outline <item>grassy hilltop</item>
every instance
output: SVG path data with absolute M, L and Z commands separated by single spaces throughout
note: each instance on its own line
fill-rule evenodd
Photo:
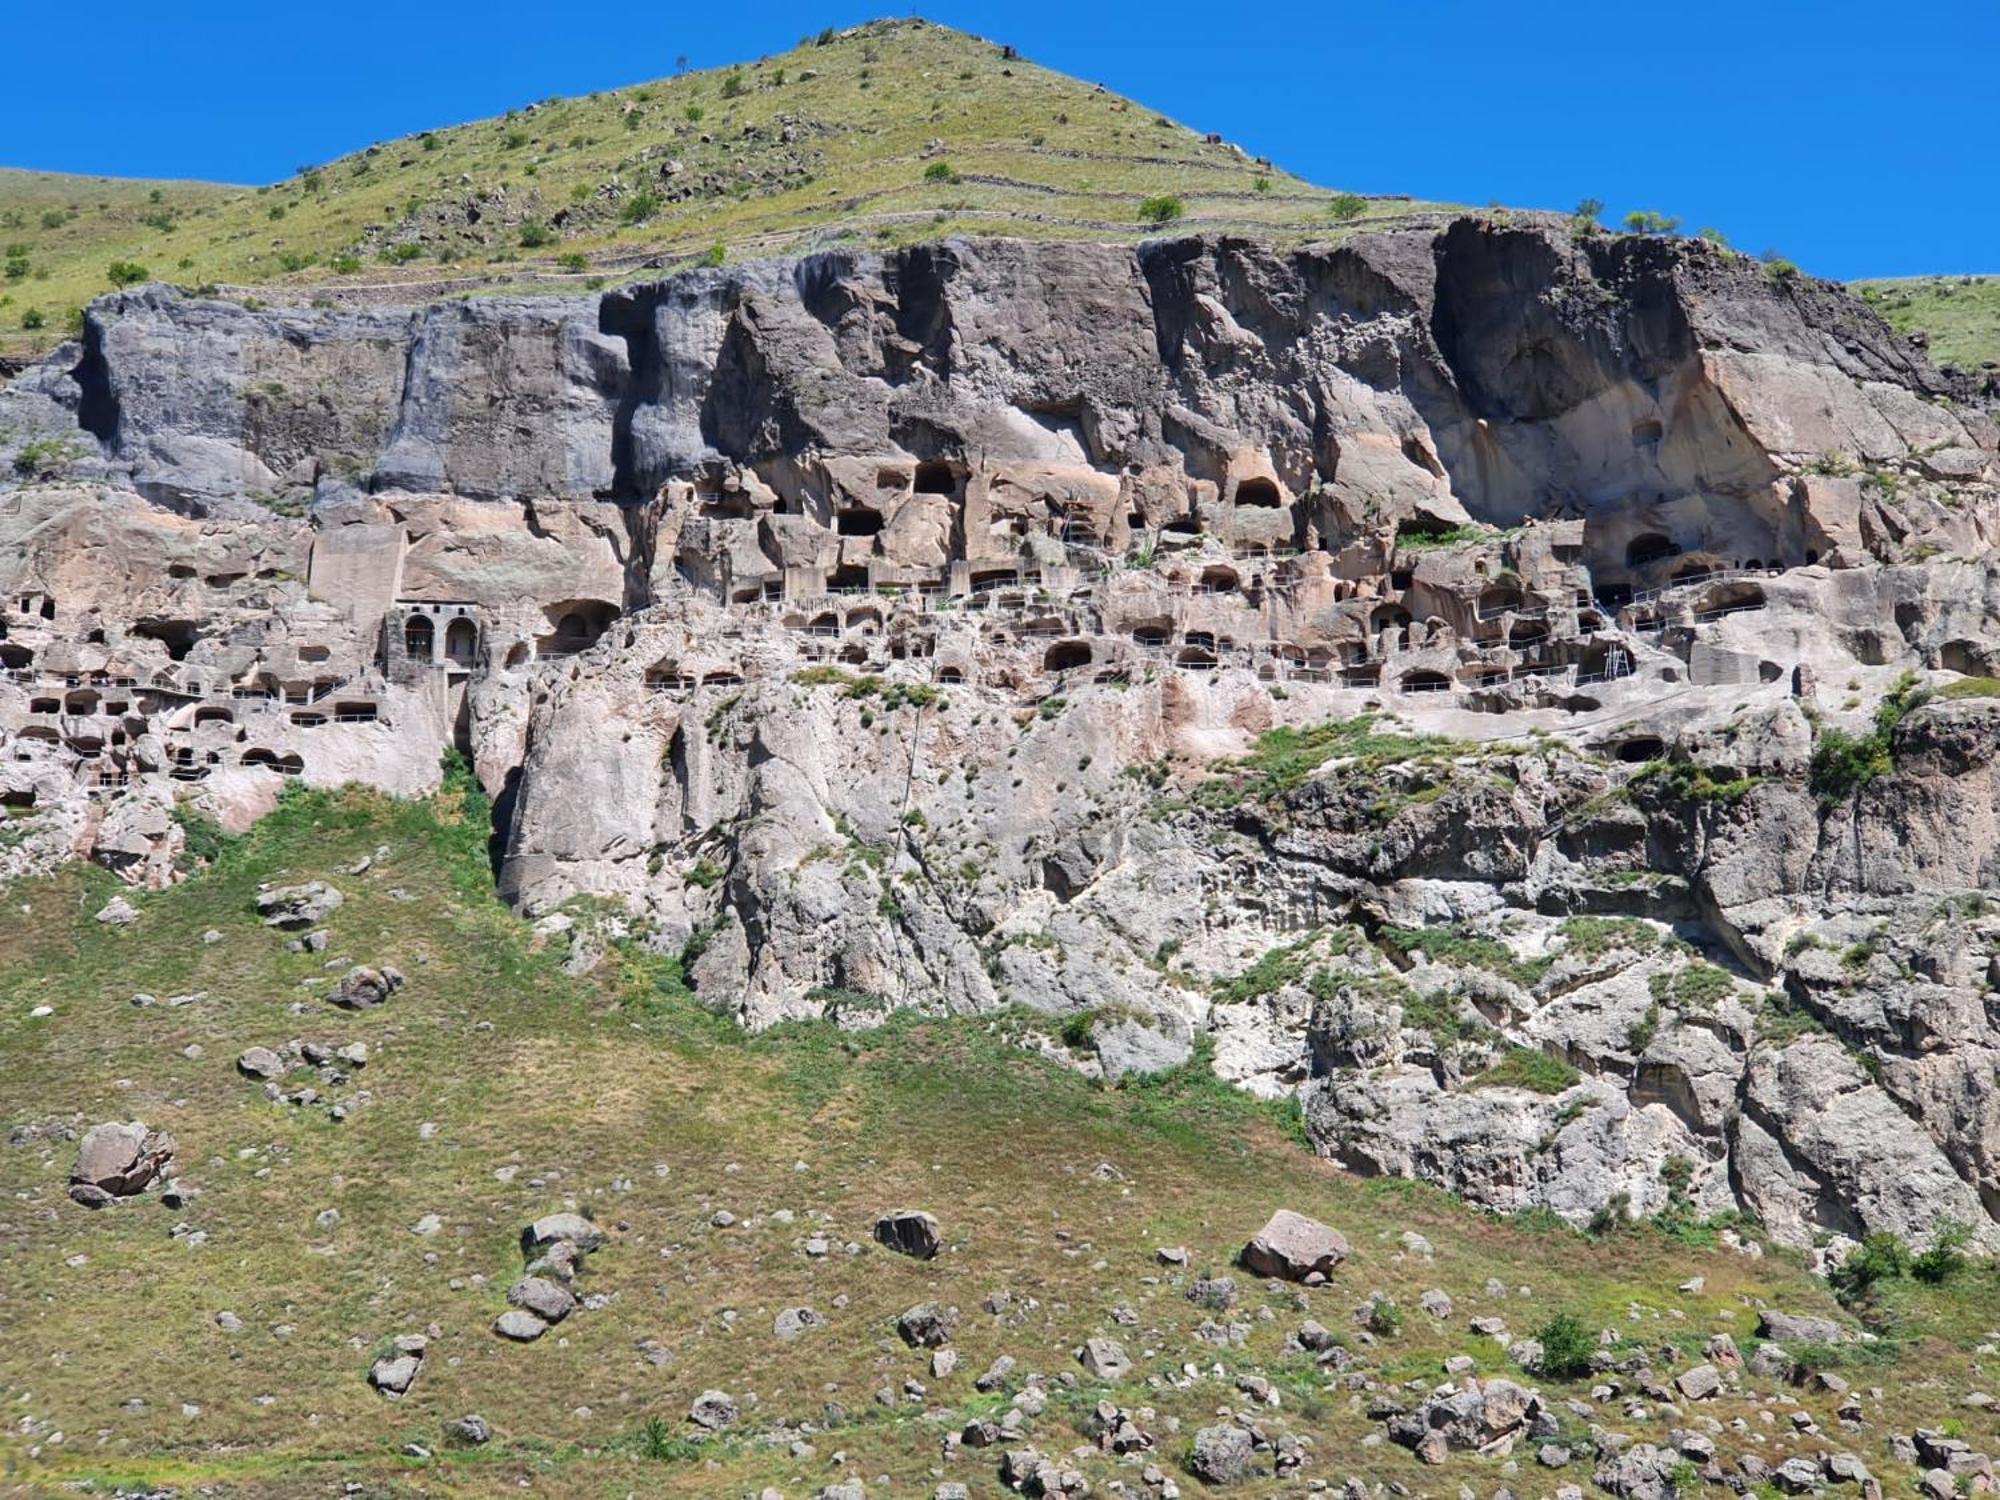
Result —
M 1156 1462 L 1192 1496 L 1185 1446 L 1221 1405 L 1247 1405 L 1241 1377 L 1271 1381 L 1265 1424 L 1314 1441 L 1309 1477 L 1395 1481 L 1432 1494 L 1499 1483 L 1499 1460 L 1459 1454 L 1438 1470 L 1371 1436 L 1378 1397 L 1413 1401 L 1462 1353 L 1484 1374 L 1520 1374 L 1469 1319 L 1497 1315 L 1519 1336 L 1566 1312 L 1672 1376 L 1723 1331 L 1751 1350 L 1758 1305 L 1849 1317 L 1792 1256 L 1742 1257 L 1701 1225 L 1633 1226 L 1593 1239 L 1547 1224 L 1498 1222 L 1409 1183 L 1349 1179 L 1301 1149 L 1284 1114 L 1190 1069 L 1144 1086 L 1104 1089 L 1019 1044 L 1063 1045 L 1055 1024 L 1029 1017 L 900 1020 L 860 1035 L 815 1023 L 749 1039 L 688 995 L 673 963 L 619 948 L 590 976 L 572 979 L 497 900 L 483 861 L 484 807 L 462 776 L 435 802 L 409 805 L 359 793 L 297 796 L 180 887 L 134 899 L 140 919 L 122 932 L 92 920 L 116 884 L 88 867 L 9 891 L 0 918 L 0 1404 L 0 1490 L 220 1485 L 222 1495 L 365 1494 L 744 1495 L 769 1484 L 796 1498 L 848 1477 L 877 1494 L 927 1495 L 939 1475 L 996 1494 L 997 1448 L 940 1459 L 943 1436 L 1004 1411 L 1030 1371 L 1049 1376 L 1049 1399 L 1024 1439 L 1053 1455 L 1088 1446 L 1099 1399 L 1144 1412 L 1151 1452 L 1077 1460 L 1097 1488 Z M 1788 1399 L 1864 1457 L 1894 1494 L 1910 1488 L 1881 1439 L 1950 1410 L 1977 1449 L 2000 1440 L 2000 1414 L 1958 1407 L 2000 1311 L 1993 1271 L 1980 1267 L 1939 1288 L 1894 1279 L 1860 1307 L 1883 1341 L 1803 1353 L 1864 1391 L 1866 1431 L 1841 1432 L 1831 1389 L 1722 1396 L 1699 1414 L 1748 1420 L 1771 1464 L 1811 1443 L 1756 1414 Z M 605 1298 L 533 1345 L 512 1345 L 488 1331 L 520 1266 L 520 1226 L 571 1206 L 609 1230 L 581 1285 Z M 184 1207 L 146 1198 L 93 1214 L 66 1200 L 67 1126 L 134 1117 L 177 1135 Z M 1328 1289 L 1272 1288 L 1236 1270 L 1241 1301 L 1226 1313 L 1185 1295 L 1280 1205 L 1343 1227 L 1355 1249 Z M 351 1118 L 271 1100 L 233 1067 L 240 1050 L 295 1038 L 370 1047 Z M 325 954 L 295 953 L 253 911 L 259 882 L 318 878 L 345 892 Z M 895 1315 L 926 1299 L 961 1308 L 957 1369 L 941 1378 L 894 1334 Z M 349 960 L 398 965 L 409 985 L 381 1010 L 349 1015 L 324 1002 L 328 976 Z M 938 1215 L 949 1248 L 926 1265 L 869 1246 L 875 1215 L 914 1204 Z M 388 1339 L 430 1327 L 432 1350 L 409 1396 L 385 1401 L 364 1377 Z M 1376 1394 L 1287 1345 L 1307 1317 L 1334 1332 Z M 1120 1339 L 1134 1369 L 1111 1384 L 1086 1376 L 1072 1353 L 1090 1335 Z M 733 1394 L 744 1420 L 719 1437 L 690 1426 L 689 1403 L 711 1387 Z M 1678 1418 L 1603 1404 L 1599 1420 L 1656 1442 Z M 1588 1396 L 1591 1379 L 1542 1377 L 1572 1441 L 1588 1424 L 1559 1401 Z M 474 1411 L 493 1426 L 488 1446 L 452 1448 L 443 1424 Z M 777 1313 L 805 1305 L 829 1321 L 788 1343 L 773 1334 Z M 972 1383 L 1003 1352 L 1020 1364 L 999 1392 Z M 1203 1340 L 1216 1321 L 1244 1326 L 1241 1345 Z M 1266 1475 L 1230 1494 L 1298 1493 Z M 1448 1318 L 1421 1310 L 1433 1287 L 1455 1299 Z M 1188 1247 L 1186 1270 L 1158 1263 L 1161 1246 Z M 1584 1457 L 1546 1485 L 1587 1476 Z
M 1857 282 L 1854 289 L 1900 333 L 1927 332 L 1933 362 L 1972 370 L 1987 362 L 2000 361 L 2000 276 L 1932 276 Z
M 821 35 L 780 56 L 578 98 L 545 100 L 500 117 L 378 144 L 257 189 L 95 179 L 0 171 L 0 243 L 9 254 L 0 303 L 0 349 L 46 346 L 81 305 L 133 272 L 190 285 L 406 284 L 418 291 L 495 274 L 509 280 L 561 279 L 580 288 L 594 277 L 716 255 L 772 254 L 823 242 L 899 243 L 959 232 L 1131 239 L 1167 226 L 1301 235 L 1413 213 L 1425 205 L 1358 198 L 1312 185 L 1140 104 L 1028 61 L 993 43 L 921 21 L 891 21 Z

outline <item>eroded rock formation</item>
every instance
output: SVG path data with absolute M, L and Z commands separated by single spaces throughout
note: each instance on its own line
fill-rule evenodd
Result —
M 1986 891 L 2000 873 L 2000 701 L 1979 697 L 2000 648 L 1990 558 L 2000 511 L 1994 425 L 1854 300 L 1701 244 L 1471 220 L 1300 251 L 1211 239 L 1122 247 L 978 241 L 706 271 L 593 297 L 361 311 L 246 308 L 148 288 L 94 306 L 81 339 L 1 394 L 0 873 L 89 855 L 140 884 L 176 879 L 191 811 L 242 827 L 292 779 L 424 793 L 456 747 L 498 799 L 502 888 L 581 962 L 621 938 L 679 954 L 701 992 L 754 1026 L 806 1015 L 866 1026 L 894 1006 L 1045 1014 L 1044 1047 L 1114 1078 L 1201 1054 L 1246 1088 L 1299 1094 L 1316 1141 L 1350 1167 L 1426 1177 L 1500 1210 L 1755 1212 L 1785 1242 L 1887 1228 L 1922 1241 L 1950 1220 L 2000 1235 Z M 1865 734 L 1885 700 L 1892 709 L 1845 780 L 1830 773 L 1831 730 Z

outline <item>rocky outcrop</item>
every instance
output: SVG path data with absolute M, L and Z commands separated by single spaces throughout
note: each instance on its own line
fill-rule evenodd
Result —
M 1299 1098 L 1314 1142 L 1352 1170 L 1423 1176 L 1490 1208 L 1595 1216 L 1752 1210 L 1787 1243 L 1887 1229 L 1921 1242 L 1955 1220 L 1991 1241 L 2000 1177 L 1984 892 L 2000 879 L 2000 709 L 1978 695 L 2000 659 L 2000 600 L 1982 560 L 2000 524 L 1994 424 L 1837 288 L 1774 273 L 1705 244 L 1474 219 L 1296 249 L 1205 238 L 1122 247 L 971 241 L 708 270 L 584 299 L 504 299 L 409 310 L 251 309 L 152 288 L 97 303 L 80 342 L 0 394 L 0 551 L 0 876 L 93 856 L 135 884 L 164 884 L 201 857 L 197 814 L 240 829 L 296 781 L 426 794 L 457 753 L 495 796 L 501 888 L 583 967 L 616 938 L 677 954 L 703 997 L 754 1027 L 803 1016 L 866 1027 L 897 1007 L 1026 1015 L 1024 1042 L 1107 1080 L 1204 1059 L 1246 1089 Z M 260 896 L 266 918 L 310 941 L 338 895 L 322 882 Z M 379 1005 L 402 976 L 356 968 L 335 1001 Z M 936 1226 L 883 1243 L 934 1254 Z

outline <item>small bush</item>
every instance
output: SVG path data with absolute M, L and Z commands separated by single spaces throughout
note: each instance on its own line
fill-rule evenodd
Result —
M 529 221 L 522 225 L 519 232 L 520 244 L 525 248 L 533 249 L 545 247 L 556 242 L 558 235 L 549 225 L 536 221 Z
M 107 275 L 113 285 L 121 288 L 144 282 L 150 279 L 150 272 L 143 264 L 124 260 L 115 260 L 107 267 Z
M 1169 194 L 1146 198 L 1139 206 L 1138 215 L 1143 222 L 1156 225 L 1162 225 L 1181 219 L 1185 213 L 1185 206 L 1180 198 Z
M 733 69 L 725 77 L 721 86 L 721 97 L 726 100 L 736 99 L 747 92 L 747 83 L 740 69 Z
M 46 325 L 46 317 L 43 311 L 37 308 L 30 308 L 24 314 L 21 321 L 22 330 L 31 332 L 41 330 Z
M 1906 1244 L 1893 1233 L 1882 1231 L 1866 1235 L 1861 1243 L 1827 1278 L 1841 1302 L 1849 1304 L 1867 1298 L 1880 1282 L 1903 1278 L 1911 1271 L 1911 1260 Z
M 1571 1313 L 1563 1312 L 1552 1316 L 1534 1331 L 1533 1338 L 1542 1345 L 1541 1373 L 1550 1378 L 1568 1380 L 1580 1379 L 1590 1373 L 1592 1356 L 1597 1342 L 1582 1321 Z
M 1582 1075 L 1567 1061 L 1535 1048 L 1515 1047 L 1509 1049 L 1500 1061 L 1472 1082 L 1475 1088 L 1502 1087 L 1518 1088 L 1545 1095 L 1559 1094 L 1576 1085 Z
M 1915 1279 L 1929 1285 L 1942 1285 L 1957 1276 L 1967 1264 L 1964 1249 L 1972 1237 L 1967 1225 L 1947 1220 L 1938 1228 L 1931 1247 L 1910 1258 L 1910 1273 Z
M 712 245 L 698 258 L 697 265 L 708 268 L 717 268 L 724 264 L 727 254 L 726 246 L 719 242 Z
M 1362 216 L 1367 210 L 1367 200 L 1360 195 L 1349 192 L 1344 192 L 1335 196 L 1328 205 L 1328 213 L 1335 220 L 1341 222 L 1349 222 Z
M 620 206 L 620 220 L 627 225 L 638 225 L 652 218 L 661 208 L 661 200 L 657 194 L 646 189 L 634 194 Z
M 931 164 L 924 170 L 923 179 L 926 183 L 937 184 L 953 184 L 961 180 L 955 169 L 947 162 L 939 161 Z
M 558 265 L 567 272 L 581 272 L 585 270 L 588 264 L 586 256 L 582 252 L 573 251 L 565 253 L 558 257 Z
M 343 253 L 334 256 L 329 263 L 330 269 L 337 274 L 348 275 L 358 273 L 362 268 L 362 263 L 359 257 L 351 253 Z

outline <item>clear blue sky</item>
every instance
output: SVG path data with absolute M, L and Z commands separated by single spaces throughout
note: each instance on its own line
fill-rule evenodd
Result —
M 1017 46 L 1033 60 L 1105 84 L 1331 187 L 1565 209 L 1587 196 L 1604 199 L 1613 218 L 1642 207 L 1718 228 L 1752 253 L 1773 247 L 1825 277 L 2000 270 L 2000 155 L 1996 155 L 2000 6 L 1995 0 L 1655 0 L 1230 0 L 1196 5 L 1184 0 L 928 0 L 922 14 Z M 553 93 L 578 93 L 668 74 L 678 54 L 707 67 L 781 50 L 824 26 L 907 12 L 865 0 L 646 6 L 579 0 L 353 0 L 297 6 L 278 0 L 103 0 L 91 6 L 0 0 L 11 69 L 0 117 L 0 164 L 80 172 L 261 182 L 389 136 L 489 115 Z

